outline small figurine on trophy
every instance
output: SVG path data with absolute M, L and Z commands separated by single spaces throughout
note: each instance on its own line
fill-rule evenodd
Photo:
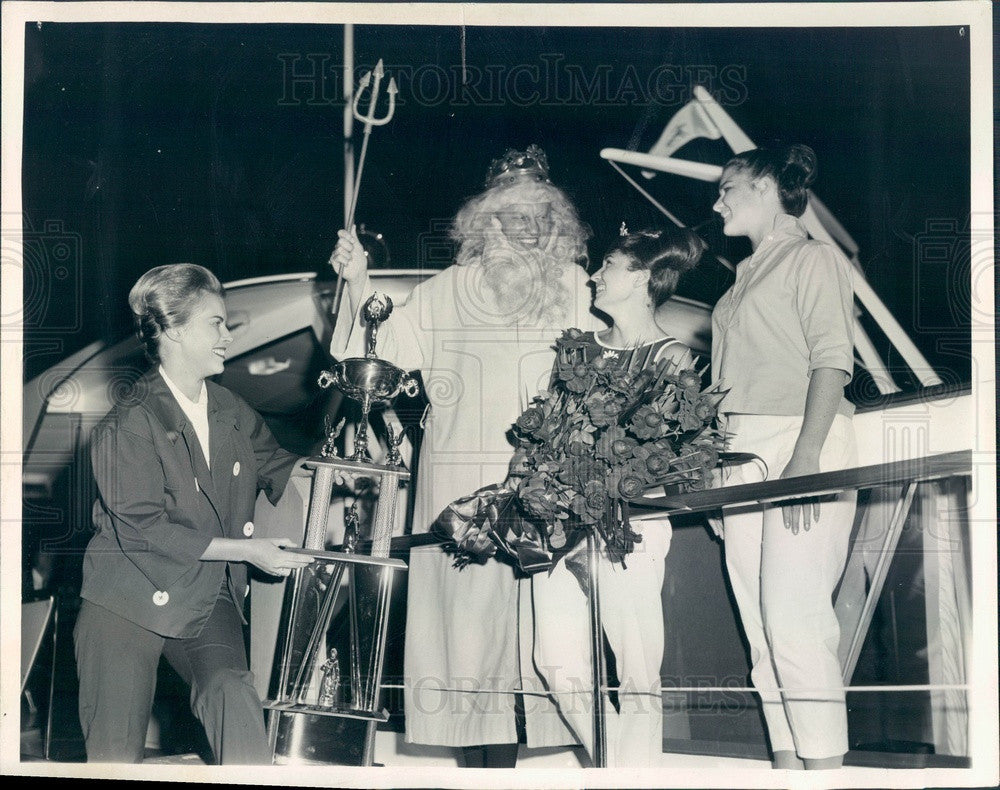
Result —
M 405 432 L 401 425 L 398 434 L 393 425 L 387 425 L 388 443 L 387 465 L 392 466 L 399 467 L 403 465 L 402 458 L 399 451 L 399 447 L 405 437 Z
M 332 421 L 329 415 L 326 415 L 324 419 L 324 431 L 327 437 L 321 450 L 321 457 L 326 458 L 339 458 L 336 447 L 336 440 L 340 435 L 347 419 L 342 417 L 335 427 L 332 427 Z
M 337 648 L 331 648 L 328 658 L 321 667 L 322 679 L 317 703 L 318 707 L 330 709 L 337 707 L 339 701 L 340 673 Z
M 360 519 L 357 500 L 347 510 L 345 514 L 345 529 L 342 547 L 342 551 L 346 553 L 355 553 L 359 535 Z
M 401 392 L 413 398 L 418 392 L 416 381 L 405 371 L 377 357 L 375 349 L 379 325 L 392 313 L 392 299 L 376 291 L 362 306 L 362 315 L 371 330 L 365 357 L 347 359 L 336 364 L 332 371 L 322 371 L 317 382 L 324 388 L 334 385 L 348 396 L 361 402 L 362 413 L 355 441 L 355 450 L 348 460 L 372 463 L 372 457 L 368 449 L 368 418 L 372 404 L 393 398 Z
M 375 350 L 378 328 L 391 314 L 394 306 L 391 297 L 375 291 L 362 307 L 362 316 L 371 329 L 366 354 L 366 358 L 376 358 Z

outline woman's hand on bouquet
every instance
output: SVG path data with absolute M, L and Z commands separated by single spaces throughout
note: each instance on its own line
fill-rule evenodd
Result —
M 287 538 L 252 538 L 243 542 L 245 561 L 253 565 L 266 573 L 275 576 L 288 576 L 294 569 L 306 566 L 313 561 L 312 556 L 285 551 L 285 547 L 296 547 L 295 542 Z
M 335 272 L 348 284 L 363 283 L 366 276 L 368 267 L 368 254 L 357 236 L 356 229 L 353 227 L 349 230 L 338 230 L 338 241 L 329 261 Z
M 820 514 L 820 500 L 815 498 L 792 501 L 782 506 L 783 523 L 786 528 L 791 530 L 792 534 L 797 535 L 801 526 L 802 530 L 809 531 L 812 521 L 818 521 Z M 820 472 L 818 455 L 794 453 L 780 476 L 780 479 L 816 474 Z

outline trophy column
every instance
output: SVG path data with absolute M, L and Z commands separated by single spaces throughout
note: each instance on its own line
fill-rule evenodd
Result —
M 337 471 L 350 476 L 355 475 L 376 478 L 379 490 L 373 521 L 371 557 L 389 557 L 390 543 L 394 525 L 399 486 L 411 476 L 405 468 L 341 459 L 329 459 L 317 457 L 308 460 L 304 465 L 315 470 L 312 494 L 308 511 L 304 549 L 323 550 L 328 524 L 330 498 Z
M 268 732 L 275 764 L 333 764 L 367 766 L 373 763 L 375 735 L 378 723 L 388 720 L 388 712 L 380 706 L 384 653 L 394 574 L 407 568 L 403 561 L 388 557 L 399 486 L 410 477 L 406 469 L 340 459 L 311 458 L 307 463 L 316 474 L 307 520 L 306 548 L 299 550 L 315 557 L 314 563 L 294 573 L 288 585 L 279 638 L 279 677 L 277 694 L 264 705 L 270 712 Z M 326 532 L 332 484 L 337 472 L 343 475 L 361 474 L 377 478 L 380 491 L 375 513 L 371 555 L 321 550 Z
M 366 357 L 344 360 L 320 377 L 321 386 L 334 385 L 362 403 L 362 416 L 355 453 L 348 459 L 337 458 L 334 446 L 339 428 L 330 434 L 321 455 L 306 462 L 315 474 L 303 549 L 294 550 L 314 556 L 314 563 L 294 572 L 288 583 L 279 636 L 279 676 L 276 694 L 263 705 L 269 711 L 268 734 L 275 764 L 332 764 L 365 766 L 373 764 L 376 726 L 388 719 L 388 712 L 381 707 L 382 676 L 393 576 L 407 565 L 389 556 L 399 488 L 411 475 L 400 463 L 396 437 L 390 434 L 388 464 L 374 464 L 367 448 L 367 421 L 370 405 L 404 392 L 415 395 L 416 385 L 406 373 L 374 356 L 374 332 Z M 354 553 L 355 530 L 346 530 L 344 551 L 324 551 L 333 485 L 337 476 L 375 478 L 379 492 L 372 525 L 371 555 Z M 364 314 L 373 328 L 391 312 L 391 301 L 374 302 L 375 297 L 365 305 Z

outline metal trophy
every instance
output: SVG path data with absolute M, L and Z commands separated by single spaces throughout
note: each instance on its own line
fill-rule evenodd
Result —
M 347 460 L 371 463 L 372 458 L 368 449 L 368 419 L 372 405 L 392 399 L 402 392 L 413 398 L 418 392 L 416 381 L 406 372 L 386 361 L 378 358 L 375 351 L 379 325 L 385 321 L 392 312 L 393 304 L 390 297 L 376 292 L 365 303 L 362 309 L 362 316 L 370 328 L 370 335 L 365 356 L 361 358 L 350 358 L 337 363 L 331 371 L 322 371 L 318 384 L 324 388 L 335 386 L 350 398 L 361 402 L 362 414 L 355 441 L 355 451 Z M 332 440 L 328 440 L 327 446 L 332 446 Z
M 314 563 L 293 573 L 287 586 L 277 649 L 276 685 L 264 706 L 269 712 L 268 737 L 275 764 L 373 765 L 376 726 L 389 718 L 382 704 L 382 676 L 394 575 L 407 569 L 405 562 L 389 556 L 399 488 L 410 477 L 397 450 L 404 433 L 389 428 L 387 461 L 375 465 L 368 450 L 368 418 L 372 406 L 400 394 L 417 395 L 417 384 L 406 372 L 376 356 L 377 330 L 393 310 L 390 298 L 376 293 L 364 305 L 361 312 L 371 332 L 365 356 L 341 361 L 319 376 L 320 387 L 334 386 L 361 403 L 362 413 L 352 456 L 337 458 L 335 443 L 344 423 L 325 422 L 327 437 L 320 454 L 305 463 L 315 471 L 307 517 L 304 549 L 293 549 L 314 556 Z M 358 552 L 367 546 L 359 542 L 357 502 L 345 512 L 345 538 L 338 550 L 325 550 L 334 479 L 341 475 L 371 478 L 377 482 L 378 498 L 373 512 L 370 555 Z

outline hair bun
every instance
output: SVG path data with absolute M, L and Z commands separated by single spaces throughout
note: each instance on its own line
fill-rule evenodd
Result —
M 802 215 L 808 205 L 808 188 L 815 181 L 817 172 L 817 157 L 812 149 L 803 144 L 793 144 L 769 149 L 752 149 L 736 155 L 727 163 L 726 168 L 735 168 L 746 171 L 752 178 L 770 177 L 776 181 L 782 209 L 789 214 L 798 217 Z
M 154 267 L 141 276 L 129 292 L 128 303 L 133 316 L 137 336 L 144 347 L 147 358 L 153 362 L 159 362 L 159 341 L 162 333 L 171 327 L 185 324 L 190 317 L 192 308 L 198 296 L 205 293 L 223 297 L 224 291 L 221 284 L 213 273 L 201 266 L 188 263 L 178 263 Z
M 678 229 L 685 245 L 684 253 L 678 260 L 674 268 L 681 273 L 688 271 L 696 267 L 700 262 L 701 258 L 707 247 L 706 242 L 694 231 L 688 228 Z
M 808 188 L 816 179 L 818 163 L 815 152 L 808 146 L 801 144 L 791 144 L 784 150 L 784 165 L 782 169 L 782 177 L 787 180 L 788 184 L 794 183 L 801 188 Z

